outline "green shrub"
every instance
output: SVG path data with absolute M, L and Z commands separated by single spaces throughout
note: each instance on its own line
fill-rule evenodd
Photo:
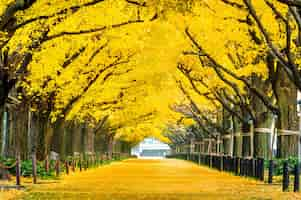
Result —
M 283 174 L 283 165 L 285 161 L 288 161 L 289 169 L 289 171 L 292 171 L 294 168 L 295 164 L 299 163 L 298 162 L 298 158 L 296 157 L 290 157 L 287 159 L 274 159 L 273 162 L 274 162 L 274 166 L 273 175 L 279 176 Z M 265 167 L 267 170 L 269 166 L 269 162 L 267 159 L 265 162 Z
M 37 176 L 39 176 L 41 178 L 49 178 L 54 177 L 54 171 L 53 167 L 50 168 L 49 172 L 46 172 L 44 165 L 44 162 L 37 162 Z M 22 161 L 21 162 L 21 175 L 25 177 L 30 177 L 32 174 L 32 160 L 24 160 Z M 0 157 L 0 163 L 4 164 L 6 166 L 12 166 L 16 161 L 15 159 L 11 158 L 6 158 Z M 15 165 L 14 167 L 13 167 L 9 169 L 8 170 L 10 174 L 15 175 L 16 169 Z M 54 166 L 54 162 L 53 160 L 50 164 L 51 166 Z

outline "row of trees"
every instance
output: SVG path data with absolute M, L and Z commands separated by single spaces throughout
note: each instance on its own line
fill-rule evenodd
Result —
M 157 111 L 159 106 L 167 105 L 167 101 L 161 101 L 159 96 L 164 93 L 157 90 L 164 85 L 162 79 L 167 70 L 161 70 L 156 59 L 152 65 L 143 52 L 150 54 L 158 51 L 150 46 L 151 42 L 155 41 L 160 32 L 149 34 L 150 30 L 154 30 L 163 26 L 164 21 L 158 21 L 160 12 L 167 8 L 164 2 L 158 4 L 154 1 L 148 3 L 126 0 L 114 1 L 110 0 L 60 1 L 38 0 L 16 0 L 8 1 L 0 1 L 0 86 L 1 152 L 2 156 L 13 156 L 21 154 L 22 158 L 27 158 L 29 154 L 42 160 L 52 151 L 59 153 L 62 157 L 78 152 L 82 153 L 98 151 L 111 153 L 115 151 L 129 151 L 129 146 L 135 144 L 148 135 L 154 135 L 160 138 L 160 132 L 166 113 Z M 152 67 L 153 73 L 148 72 Z
M 300 57 L 300 31 L 301 23 L 299 0 L 221 0 L 201 1 L 193 0 L 183 1 L 161 0 L 88 0 L 84 1 L 13 0 L 1 2 L 0 13 L 0 109 L 2 118 L 1 131 L 2 152 L 8 152 L 8 146 L 14 146 L 12 154 L 31 151 L 35 156 L 39 151 L 39 158 L 43 158 L 52 150 L 66 155 L 76 151 L 92 151 L 107 143 L 107 151 L 112 151 L 113 140 L 117 139 L 134 144 L 151 135 L 173 143 L 183 143 L 183 127 L 190 126 L 186 140 L 190 141 L 193 135 L 194 140 L 211 139 L 217 143 L 222 139 L 224 153 L 235 155 L 272 157 L 272 145 L 277 143 L 278 156 L 283 157 L 298 154 L 299 128 L 296 99 L 297 91 L 301 88 Z
M 279 1 L 265 0 L 259 1 L 243 0 L 204 2 L 202 15 L 206 17 L 198 21 L 199 27 L 192 25 L 186 27 L 185 32 L 187 39 L 191 42 L 192 48 L 184 51 L 184 61 L 178 63 L 178 69 L 182 75 L 177 83 L 186 97 L 186 101 L 171 108 L 178 113 L 182 113 L 184 118 L 190 118 L 196 123 L 187 130 L 179 129 L 177 134 L 168 137 L 176 144 L 189 144 L 192 139 L 202 141 L 206 138 L 211 138 L 218 147 L 213 145 L 216 151 L 219 147 L 221 152 L 232 156 L 259 157 L 272 158 L 275 150 L 273 146 L 277 146 L 276 156 L 280 157 L 297 156 L 300 152 L 300 136 L 299 119 L 297 109 L 297 94 L 300 89 L 300 22 L 300 1 Z M 206 151 L 208 146 L 210 142 L 206 142 Z M 173 125 L 171 130 L 177 129 Z M 178 126 L 183 127 L 179 122 Z

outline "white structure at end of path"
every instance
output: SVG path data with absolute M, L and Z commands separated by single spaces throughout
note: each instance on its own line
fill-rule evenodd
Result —
M 139 158 L 163 158 L 167 155 L 169 155 L 171 150 L 169 146 L 169 145 L 158 140 L 154 138 L 146 138 L 136 146 L 131 149 L 131 154 L 132 156 L 136 156 Z

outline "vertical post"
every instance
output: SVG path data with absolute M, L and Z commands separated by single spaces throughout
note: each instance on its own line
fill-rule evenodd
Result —
M 65 164 L 66 174 L 69 175 L 69 164 L 67 160 L 66 159 Z
M 37 182 L 37 164 L 36 153 L 34 152 L 32 152 L 32 172 L 33 184 L 36 184 Z
M 276 131 L 276 123 L 277 115 L 273 115 L 272 118 L 271 131 L 270 142 L 269 155 L 269 159 L 272 160 L 274 155 L 273 150 L 274 152 L 274 145 L 276 136 L 277 138 Z
M 47 174 L 49 171 L 49 163 L 48 156 L 47 154 L 45 161 L 45 170 Z
M 294 170 L 294 192 L 299 192 L 300 188 L 300 166 L 298 162 L 296 165 L 295 163 Z
M 76 160 L 72 159 L 72 171 L 75 172 L 75 161 Z
M 250 157 L 253 158 L 254 156 L 254 124 L 253 120 L 250 120 Z
M 269 164 L 268 179 L 268 183 L 271 184 L 272 184 L 273 180 L 273 170 L 274 166 L 272 165 L 274 165 L 273 160 L 269 160 Z
M 57 178 L 59 176 L 60 172 L 60 162 L 58 158 L 56 161 L 55 169 L 56 173 Z
M 16 185 L 19 186 L 21 185 L 20 177 L 21 175 L 21 166 L 20 168 L 21 162 L 20 158 L 20 154 L 18 151 L 16 159 Z
M 289 176 L 288 163 L 286 160 L 283 164 L 283 180 L 282 182 L 283 186 L 282 190 L 283 188 L 283 191 L 288 191 L 289 183 Z
M 235 175 L 238 175 L 239 173 L 239 157 L 235 157 L 234 159 L 235 167 Z
M 251 177 L 255 177 L 255 159 L 253 158 L 252 157 L 250 163 L 251 161 Z
M 80 158 L 79 163 L 79 167 L 81 173 L 82 170 L 82 160 Z
M 264 181 L 264 159 L 263 158 L 259 158 L 260 167 L 259 176 L 259 180 Z
M 88 161 L 86 161 L 86 163 L 84 159 L 84 169 L 86 172 L 87 168 L 87 165 Z

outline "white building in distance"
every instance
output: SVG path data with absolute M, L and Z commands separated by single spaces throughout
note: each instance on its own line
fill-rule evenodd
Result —
M 131 154 L 132 156 L 143 157 L 164 157 L 169 154 L 170 154 L 171 149 L 170 149 L 169 145 L 158 140 L 154 138 L 146 138 L 136 146 L 131 149 Z

